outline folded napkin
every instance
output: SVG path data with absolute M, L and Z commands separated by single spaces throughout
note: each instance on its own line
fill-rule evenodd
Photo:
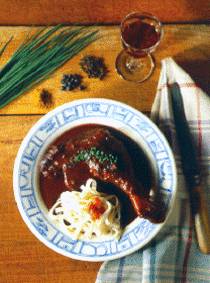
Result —
M 124 258 L 103 263 L 97 277 L 96 283 L 132 283 L 136 282 L 151 283 L 151 282 L 166 283 L 178 282 L 199 283 L 210 282 L 210 255 L 201 254 L 196 244 L 190 213 L 188 195 L 186 190 L 186 186 L 181 167 L 181 161 L 178 149 L 170 99 L 170 84 L 178 83 L 180 88 L 188 122 L 192 136 L 196 145 L 198 157 L 201 163 L 202 174 L 204 179 L 207 199 L 210 199 L 210 98 L 195 84 L 190 76 L 179 66 L 175 62 L 172 58 L 168 58 L 162 61 L 162 67 L 157 92 L 151 113 L 151 118 L 159 127 L 168 139 L 175 156 L 178 174 L 178 194 L 175 204 L 175 208 L 163 230 L 144 248 Z

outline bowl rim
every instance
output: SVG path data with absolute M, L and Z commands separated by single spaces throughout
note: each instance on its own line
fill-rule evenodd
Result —
M 70 102 L 65 103 L 55 108 L 44 115 L 32 126 L 24 137 L 18 150 L 15 160 L 13 170 L 13 190 L 16 203 L 20 214 L 29 230 L 39 239 L 41 243 L 45 245 L 52 250 L 69 258 L 70 258 L 82 261 L 88 261 L 97 262 L 101 261 L 118 259 L 130 254 L 142 248 L 147 245 L 153 238 L 157 236 L 162 229 L 166 224 L 174 209 L 175 201 L 177 194 L 177 172 L 175 159 L 171 148 L 165 136 L 154 122 L 148 117 L 140 111 L 133 107 L 125 103 L 116 100 L 104 98 L 86 98 L 84 99 L 77 99 Z M 149 123 L 149 124 L 158 134 L 167 150 L 168 155 L 172 165 L 173 182 L 173 186 L 172 195 L 169 204 L 166 217 L 164 222 L 158 224 L 158 228 L 154 231 L 156 232 L 151 234 L 143 244 L 143 245 L 138 247 L 134 246 L 128 250 L 115 255 L 103 256 L 85 257 L 69 253 L 69 252 L 54 245 L 42 236 L 38 232 L 35 227 L 31 223 L 29 218 L 26 214 L 23 208 L 21 201 L 21 197 L 19 193 L 18 179 L 19 175 L 19 168 L 18 163 L 19 165 L 25 147 L 33 134 L 38 128 L 54 114 L 70 106 L 76 105 L 79 103 L 87 103 L 95 102 L 94 103 L 100 102 L 111 103 L 115 104 L 132 111 L 133 112 L 140 116 Z

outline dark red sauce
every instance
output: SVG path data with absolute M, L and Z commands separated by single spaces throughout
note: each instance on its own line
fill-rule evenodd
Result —
M 93 177 L 90 173 L 90 169 L 85 162 L 69 162 L 69 160 L 77 160 L 72 158 L 75 149 L 73 145 L 76 143 L 75 140 L 82 141 L 83 148 L 87 151 L 88 147 L 88 139 L 83 139 L 87 133 L 90 135 L 91 131 L 95 132 L 102 129 L 108 130 L 111 135 L 122 143 L 128 154 L 124 156 L 119 156 L 119 151 L 117 158 L 117 165 L 124 176 L 129 177 L 128 172 L 127 163 L 132 162 L 133 171 L 137 182 L 141 183 L 141 188 L 139 194 L 144 197 L 147 197 L 151 188 L 153 179 L 150 164 L 146 156 L 137 144 L 121 132 L 114 129 L 99 125 L 87 124 L 85 125 L 76 127 L 67 131 L 54 141 L 46 151 L 40 164 L 39 184 L 42 197 L 47 207 L 50 208 L 57 201 L 62 191 L 73 190 L 79 190 L 80 186 L 86 183 L 87 179 Z M 110 194 L 115 194 L 119 198 L 122 208 L 121 213 L 122 223 L 123 227 L 133 220 L 137 215 L 135 210 L 127 194 L 112 183 L 105 182 L 100 178 L 96 177 L 98 190 Z M 102 139 L 100 146 L 103 153 L 102 160 L 104 167 L 109 166 L 108 174 L 116 164 L 114 158 L 117 154 L 118 149 L 115 147 L 111 153 L 111 164 L 106 159 L 106 148 Z M 103 209 L 97 202 L 91 209 L 96 219 Z M 67 164 L 66 170 L 68 178 L 66 184 L 62 168 L 63 164 Z M 154 222 L 160 222 L 161 219 L 155 219 L 156 217 L 153 218 Z M 125 160 L 129 157 L 132 160 Z M 49 148 L 53 149 L 49 152 Z

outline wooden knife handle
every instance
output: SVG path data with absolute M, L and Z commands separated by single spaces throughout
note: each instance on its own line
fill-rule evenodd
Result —
M 198 243 L 201 252 L 206 254 L 210 254 L 210 226 L 208 209 L 206 197 L 205 197 L 203 189 L 201 185 L 200 185 L 196 187 L 194 191 L 196 195 L 197 202 L 197 210 L 194 215 L 195 230 Z

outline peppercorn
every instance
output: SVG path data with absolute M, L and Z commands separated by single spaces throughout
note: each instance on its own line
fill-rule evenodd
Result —
M 101 57 L 99 57 L 88 55 L 86 56 L 85 56 L 81 59 L 80 64 L 81 67 L 84 72 L 87 73 L 89 78 L 98 78 L 102 80 L 106 75 L 108 71 L 106 65 L 105 67 L 104 59 Z
M 86 88 L 86 86 L 84 85 L 80 85 L 79 88 L 81 90 L 85 90 Z
M 62 86 L 62 90 L 66 91 L 70 91 L 75 89 L 79 87 L 82 91 L 81 86 L 82 80 L 82 76 L 78 74 L 64 74 L 62 80 L 61 79 Z

